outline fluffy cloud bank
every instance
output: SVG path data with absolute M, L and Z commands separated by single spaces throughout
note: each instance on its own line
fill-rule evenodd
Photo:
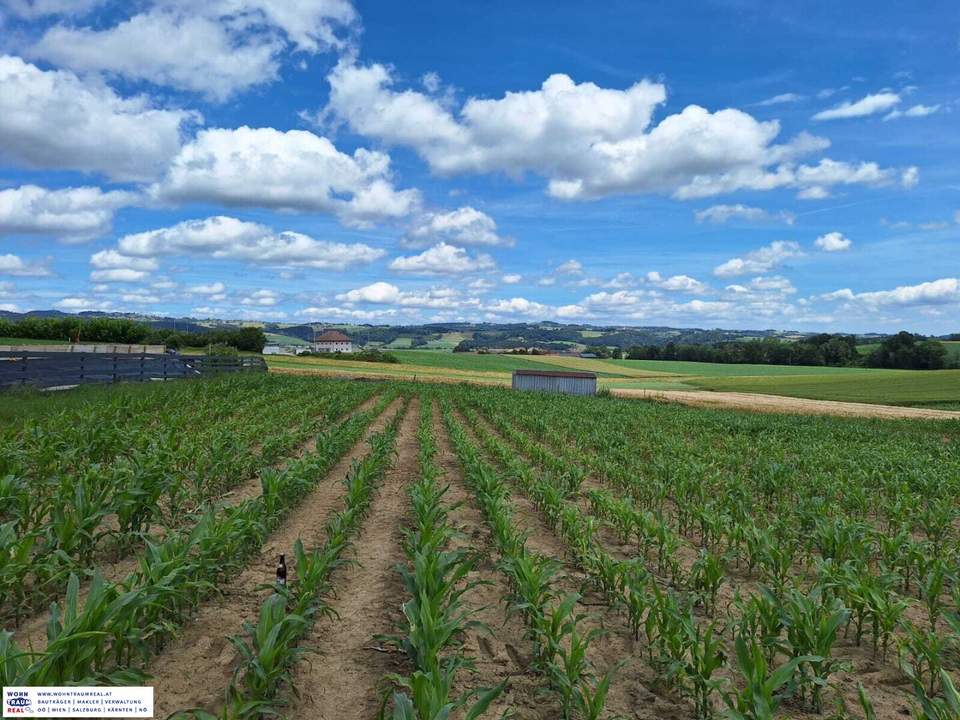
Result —
M 188 111 L 155 109 L 146 97 L 122 98 L 105 85 L 85 81 L 68 71 L 45 71 L 14 56 L 0 56 L 0 160 L 33 168 L 62 170 L 71 169 L 87 172 L 100 172 L 116 180 L 142 180 L 154 178 L 179 148 L 184 125 L 198 117 Z
M 936 280 L 908 286 L 900 286 L 892 290 L 855 293 L 847 287 L 822 296 L 824 300 L 839 300 L 858 303 L 870 307 L 901 306 L 934 305 L 960 302 L 960 278 L 943 278 Z
M 338 150 L 330 140 L 306 131 L 294 130 L 283 132 L 270 128 L 235 128 L 203 130 L 174 157 L 163 179 L 151 188 L 151 194 L 159 200 L 173 202 L 212 202 L 230 206 L 329 212 L 337 215 L 347 223 L 359 225 L 406 215 L 420 203 L 417 190 L 395 190 L 389 181 L 390 157 L 384 153 L 360 149 L 349 155 Z
M 118 208 L 133 203 L 137 196 L 133 193 L 115 191 L 107 193 L 96 187 L 85 187 L 51 190 L 34 185 L 26 185 L 16 188 L 0 190 L 0 234 L 38 234 L 53 235 L 66 242 L 79 242 L 99 236 L 109 231 L 114 212 Z
M 0 254 L 0 275 L 5 275 L 25 277 L 44 277 L 52 275 L 47 261 L 39 262 L 29 262 L 14 254 Z
M 808 188 L 805 173 L 816 172 L 818 166 L 796 166 L 798 157 L 824 150 L 830 142 L 804 133 L 783 144 L 774 144 L 781 129 L 777 121 L 761 122 L 741 110 L 727 109 L 712 112 L 693 104 L 655 124 L 654 113 L 666 100 L 665 85 L 643 80 L 623 90 L 602 88 L 590 82 L 578 83 L 564 74 L 552 75 L 536 90 L 507 93 L 500 99 L 468 99 L 455 113 L 439 100 L 418 90 L 396 90 L 389 69 L 379 63 L 363 67 L 345 59 L 330 73 L 330 102 L 315 119 L 347 123 L 353 131 L 394 144 L 411 146 L 440 174 L 503 172 L 516 177 L 530 171 L 548 179 L 548 191 L 555 197 L 572 200 L 627 193 L 665 192 L 681 199 L 714 195 L 742 189 L 768 190 L 777 187 Z M 865 182 L 856 177 L 857 165 L 835 164 L 849 168 L 842 182 Z
M 304 234 L 290 231 L 276 232 L 266 226 L 223 216 L 217 216 L 199 220 L 185 221 L 170 227 L 124 236 L 119 240 L 117 249 L 121 255 L 136 258 L 151 258 L 174 255 L 201 255 L 214 258 L 273 266 L 310 268 L 325 270 L 344 270 L 352 266 L 367 264 L 383 256 L 386 252 L 361 243 L 349 244 L 316 240 Z
M 277 79 L 281 53 L 291 46 L 302 52 L 316 52 L 345 45 L 337 30 L 349 29 L 358 18 L 348 0 L 204 0 L 198 3 L 187 0 L 156 0 L 144 10 L 110 27 L 79 27 L 60 23 L 50 28 L 29 50 L 29 54 L 79 72 L 105 72 L 129 79 L 201 93 L 213 100 L 222 101 L 247 88 Z M 71 8 L 50 7 L 47 15 Z M 73 5 L 91 6 L 90 0 Z

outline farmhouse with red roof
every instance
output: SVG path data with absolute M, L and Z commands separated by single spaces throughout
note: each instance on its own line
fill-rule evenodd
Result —
M 333 352 L 349 353 L 353 352 L 352 342 L 349 337 L 338 331 L 332 330 L 328 330 L 316 337 L 313 345 L 313 351 L 335 353 Z

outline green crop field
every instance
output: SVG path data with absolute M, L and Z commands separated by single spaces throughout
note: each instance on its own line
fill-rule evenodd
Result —
M 836 400 L 960 410 L 960 378 L 957 371 L 909 371 L 849 368 L 722 364 L 673 361 L 645 361 L 584 359 L 578 357 L 459 353 L 424 350 L 390 350 L 402 363 L 386 364 L 312 358 L 268 357 L 268 363 L 274 370 L 406 379 L 456 381 L 509 385 L 511 372 L 516 369 L 575 370 L 597 372 L 601 385 L 614 389 L 688 390 L 750 392 L 825 400 Z
M 363 690 L 363 717 L 432 720 L 461 705 L 457 718 L 751 720 L 899 718 L 912 711 L 916 720 L 954 720 L 960 649 L 960 422 L 766 415 L 615 398 L 579 398 L 465 384 L 351 381 L 266 374 L 246 374 L 153 384 L 88 387 L 53 394 L 17 392 L 0 408 L 0 491 L 4 500 L 0 525 L 0 678 L 5 686 L 148 685 L 154 689 L 155 717 L 206 720 L 318 717 L 315 697 L 347 675 Z M 827 382 L 824 375 L 754 379 Z M 712 382 L 744 382 L 746 377 L 714 377 Z M 483 372 L 445 367 L 445 373 Z
M 268 344 L 274 344 L 296 346 L 306 346 L 310 344 L 307 341 L 297 337 L 274 333 L 265 333 Z

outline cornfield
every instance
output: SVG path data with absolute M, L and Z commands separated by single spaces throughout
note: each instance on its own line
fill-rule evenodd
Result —
M 602 718 L 789 719 L 793 717 L 960 719 L 960 432 L 956 423 L 771 416 L 608 398 L 572 398 L 489 388 L 339 381 L 268 375 L 169 383 L 120 397 L 109 389 L 80 407 L 33 416 L 0 431 L 0 679 L 7 685 L 154 685 L 159 717 L 234 720 L 271 717 L 424 720 L 495 718 L 590 720 Z M 275 583 L 274 563 L 281 552 L 291 559 L 289 583 Z

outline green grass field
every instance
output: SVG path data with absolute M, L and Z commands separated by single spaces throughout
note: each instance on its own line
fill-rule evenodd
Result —
M 34 339 L 0 337 L 0 346 L 27 345 L 64 345 L 68 342 L 64 340 Z
M 393 365 L 342 360 L 330 361 L 314 358 L 267 358 L 271 367 L 291 371 L 431 380 L 510 384 L 510 374 L 514 369 L 581 370 L 597 372 L 602 386 L 616 389 L 641 389 L 752 392 L 806 398 L 951 409 L 960 409 L 960 371 L 911 371 L 850 368 L 720 364 L 671 361 L 646 361 L 583 359 L 578 357 L 456 353 L 433 350 L 390 350 L 402 363 Z
M 552 366 L 537 362 L 529 356 L 506 355 L 496 354 L 482 355 L 470 353 L 452 353 L 439 351 L 419 350 L 391 350 L 390 354 L 394 355 L 404 364 L 428 368 L 444 368 L 473 371 L 498 372 L 511 372 L 515 369 L 557 369 Z

